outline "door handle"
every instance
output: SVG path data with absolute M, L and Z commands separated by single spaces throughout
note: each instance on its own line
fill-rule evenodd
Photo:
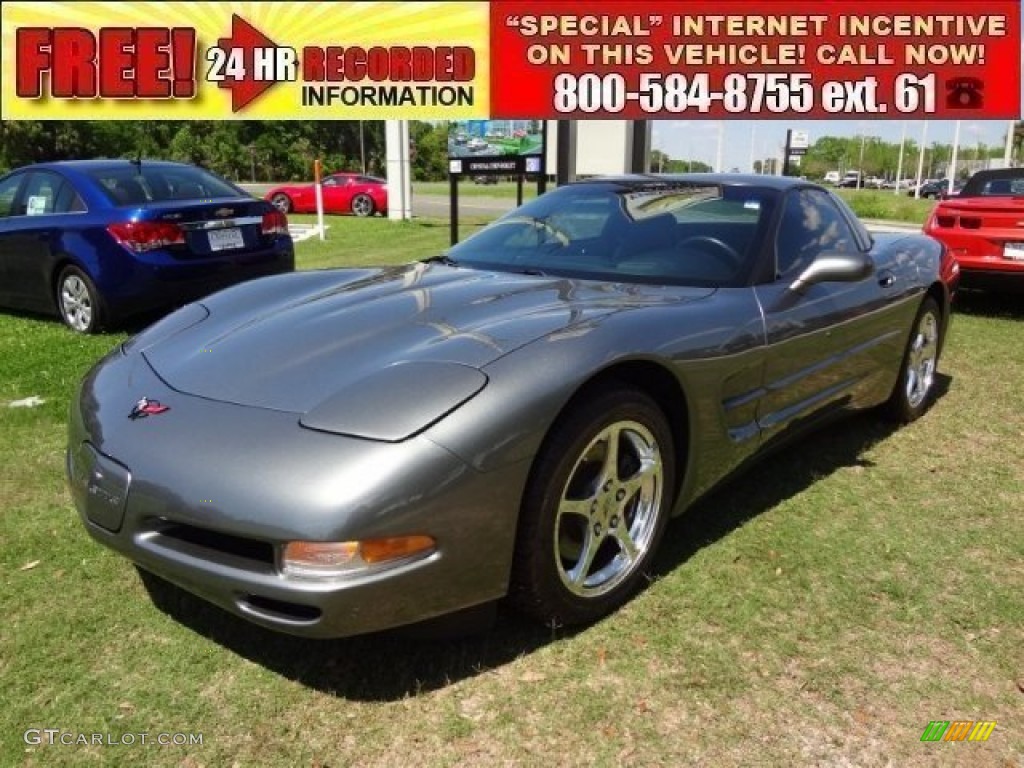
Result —
M 878 285 L 884 288 L 890 288 L 895 282 L 895 277 L 890 271 L 886 270 L 878 274 Z

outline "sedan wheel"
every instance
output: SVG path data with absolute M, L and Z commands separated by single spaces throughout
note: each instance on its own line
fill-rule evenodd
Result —
M 364 194 L 359 194 L 354 197 L 351 204 L 351 210 L 356 216 L 363 217 L 369 216 L 373 214 L 375 207 L 371 197 Z
M 512 598 L 520 608 L 547 623 L 572 624 L 595 620 L 615 609 L 641 587 L 668 518 L 674 487 L 674 453 L 671 434 L 660 408 L 642 392 L 617 387 L 603 390 L 560 418 L 538 456 L 524 500 L 514 568 Z
M 906 423 L 917 419 L 928 408 L 935 394 L 935 381 L 941 341 L 941 313 L 934 299 L 926 298 L 922 304 L 914 323 L 905 353 L 899 377 L 888 404 L 890 414 L 898 421 Z
M 278 193 L 273 196 L 270 203 L 275 206 L 279 211 L 286 214 L 290 212 L 292 208 L 292 203 L 290 199 L 286 194 Z
M 100 328 L 101 308 L 98 293 L 89 278 L 78 268 L 69 266 L 62 271 L 57 284 L 57 303 L 61 317 L 65 324 L 73 330 L 80 333 L 95 333 Z

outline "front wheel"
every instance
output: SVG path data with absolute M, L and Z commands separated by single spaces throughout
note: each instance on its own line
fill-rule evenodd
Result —
M 901 423 L 908 423 L 917 419 L 927 410 L 935 395 L 937 366 L 941 344 L 941 312 L 935 300 L 929 296 L 922 303 L 914 322 L 905 352 L 898 379 L 886 407 L 890 417 Z
M 671 432 L 661 408 L 643 392 L 625 386 L 605 387 L 573 407 L 557 421 L 537 457 L 524 496 L 517 540 L 510 597 L 516 607 L 546 624 L 569 625 L 594 621 L 625 603 L 642 585 L 667 522 L 673 500 L 675 453 Z
M 359 217 L 366 217 L 373 214 L 375 207 L 374 203 L 371 197 L 365 194 L 359 194 L 354 197 L 351 204 L 351 209 L 354 214 Z
M 68 327 L 77 332 L 85 334 L 95 333 L 101 328 L 102 312 L 101 298 L 93 283 L 85 273 L 76 267 L 67 265 L 61 272 L 57 282 L 56 295 L 57 304 L 61 319 Z

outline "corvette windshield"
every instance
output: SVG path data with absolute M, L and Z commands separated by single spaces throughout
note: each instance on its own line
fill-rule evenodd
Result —
M 539 198 L 506 215 L 449 251 L 448 260 L 460 265 L 528 274 L 555 275 L 619 281 L 707 286 L 739 285 L 749 273 L 757 243 L 763 241 L 763 232 L 778 194 L 771 189 L 700 182 L 659 182 L 641 186 L 627 186 L 609 182 L 565 186 Z

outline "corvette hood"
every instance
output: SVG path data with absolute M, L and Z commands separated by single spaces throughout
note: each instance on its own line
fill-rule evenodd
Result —
M 626 285 L 463 269 L 436 264 L 417 263 L 394 268 L 303 272 L 247 283 L 203 300 L 210 316 L 192 326 L 153 341 L 140 336 L 139 347 L 152 368 L 172 389 L 206 398 L 304 414 L 327 399 L 381 385 L 383 369 L 403 363 L 449 363 L 475 370 L 534 340 L 623 309 L 691 300 L 710 294 L 712 289 Z M 421 365 L 425 376 L 441 368 Z

